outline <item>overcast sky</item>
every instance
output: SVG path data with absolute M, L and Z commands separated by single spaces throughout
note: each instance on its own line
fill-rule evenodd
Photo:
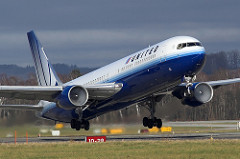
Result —
M 200 40 L 205 47 L 208 53 L 213 52 L 222 51 L 240 50 L 240 0 L 203 0 L 199 1 L 189 0 L 148 0 L 65 0 L 8 0 L 6 1 L 0 0 L 0 64 L 17 64 L 22 66 L 33 65 L 33 61 L 31 56 L 26 33 L 31 30 L 34 30 L 45 49 L 45 51 L 52 63 L 61 63 L 77 65 L 81 67 L 99 67 L 114 61 L 129 54 L 166 39 L 178 35 L 185 35 L 192 36 Z

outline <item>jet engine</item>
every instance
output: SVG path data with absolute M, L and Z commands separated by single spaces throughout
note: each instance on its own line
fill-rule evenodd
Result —
M 197 101 L 201 103 L 206 103 L 210 101 L 212 99 L 213 95 L 213 90 L 211 86 L 209 84 L 205 83 L 198 83 L 195 87 L 194 92 L 194 96 Z
M 189 88 L 190 90 L 190 95 L 185 87 L 183 91 L 183 89 L 179 89 L 173 92 L 173 95 L 180 99 L 182 99 L 182 104 L 187 105 L 194 107 L 199 106 L 208 102 L 212 99 L 213 95 L 213 90 L 211 86 L 209 84 L 205 83 L 199 83 L 194 85 Z
M 87 90 L 84 87 L 80 86 L 66 86 L 61 93 L 57 98 L 57 106 L 58 106 L 64 109 L 73 109 L 77 107 L 81 107 L 85 105 L 87 103 L 89 95 Z

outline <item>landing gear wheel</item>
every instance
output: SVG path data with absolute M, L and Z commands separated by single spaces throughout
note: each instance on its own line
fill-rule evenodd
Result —
M 148 122 L 148 127 L 149 129 L 153 128 L 154 124 L 154 123 L 153 119 L 149 119 Z
M 153 119 L 150 119 L 146 117 L 144 117 L 143 120 L 143 126 L 146 127 L 150 128 L 150 129 L 154 127 L 155 125 L 157 128 L 161 128 L 162 126 L 162 120 L 161 119 L 157 119 L 155 116 Z
M 157 128 L 161 128 L 162 126 L 162 120 L 161 119 L 157 119 L 156 122 L 157 126 L 156 124 Z
M 84 121 L 83 125 L 84 123 L 84 128 L 86 131 L 89 130 L 90 127 L 89 122 L 90 121 Z
M 162 120 L 157 118 L 154 116 L 155 112 L 155 108 L 157 103 L 156 102 L 161 100 L 162 96 L 159 96 L 155 97 L 153 96 L 149 98 L 146 103 L 145 108 L 147 108 L 148 109 L 150 113 L 150 117 L 148 118 L 149 117 L 144 117 L 143 120 L 143 126 L 146 127 L 150 128 L 150 129 L 154 127 L 155 125 L 157 128 L 161 128 L 162 126 Z
M 70 124 L 72 129 L 76 129 L 78 131 L 82 128 L 84 128 L 86 131 L 89 130 L 90 126 L 89 121 L 85 120 L 77 121 L 79 120 L 73 119 L 72 119 Z
M 77 120 L 73 119 L 71 121 L 71 128 L 74 129 L 76 128 L 76 121 Z
M 76 130 L 79 131 L 81 127 L 81 122 L 80 121 L 76 121 Z
M 146 127 L 148 126 L 148 119 L 149 118 L 145 117 L 143 119 L 143 126 Z

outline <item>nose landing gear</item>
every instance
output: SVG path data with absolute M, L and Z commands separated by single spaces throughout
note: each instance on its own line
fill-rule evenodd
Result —
M 192 76 L 193 77 L 189 76 L 184 76 L 184 81 L 186 81 L 187 85 L 186 83 L 187 92 L 188 94 L 186 95 L 190 95 L 191 94 L 190 87 L 193 86 L 193 83 L 196 79 L 196 75 Z

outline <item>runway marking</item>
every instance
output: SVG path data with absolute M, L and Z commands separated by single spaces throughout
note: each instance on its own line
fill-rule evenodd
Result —
M 211 139 L 211 137 L 214 139 L 240 139 L 240 132 L 236 133 L 205 133 L 185 134 L 167 134 L 147 135 L 110 135 L 106 136 L 108 142 L 109 141 L 133 141 L 152 140 L 196 140 Z M 28 139 L 28 143 L 41 143 L 46 142 L 50 143 L 53 142 L 64 142 L 75 141 L 84 142 L 85 140 L 85 136 L 75 136 L 73 137 L 63 136 L 61 137 L 39 137 L 33 138 L 29 137 Z M 3 143 L 14 143 L 15 138 L 0 138 L 0 142 Z M 26 142 L 26 138 L 17 138 L 17 143 L 22 143 Z

